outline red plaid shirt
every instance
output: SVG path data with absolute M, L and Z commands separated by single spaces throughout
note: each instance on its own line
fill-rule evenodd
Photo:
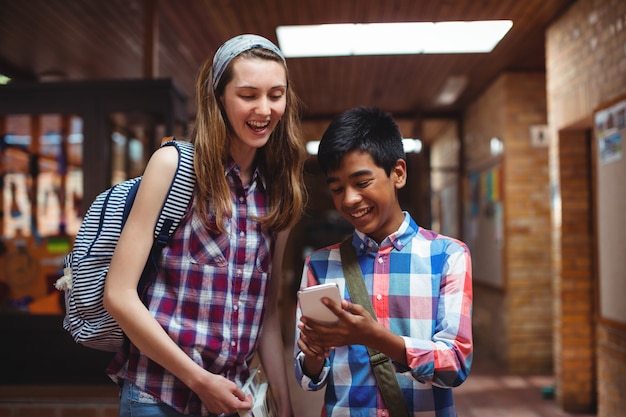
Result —
M 268 295 L 268 286 L 274 237 L 262 228 L 261 224 L 253 219 L 267 215 L 266 190 L 257 170 L 251 184 L 245 188 L 241 183 L 238 167 L 231 161 L 226 172 L 233 208 L 233 216 L 226 221 L 227 234 L 212 233 L 204 227 L 194 210 L 190 210 L 162 254 L 160 271 L 143 298 L 145 304 L 174 341 L 196 362 L 212 373 L 219 374 L 242 385 L 249 373 L 248 366 L 256 351 Z M 114 381 L 128 380 L 181 413 L 206 414 L 206 410 L 197 395 L 164 368 L 151 360 L 130 343 L 128 347 L 118 352 L 106 371 Z

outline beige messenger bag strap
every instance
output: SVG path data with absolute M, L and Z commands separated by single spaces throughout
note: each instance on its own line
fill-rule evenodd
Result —
M 395 370 L 389 358 L 384 354 L 374 349 L 367 347 L 371 365 L 373 370 L 384 401 L 391 417 L 408 417 L 409 415 L 405 401 L 395 374 Z M 341 243 L 340 250 L 343 270 L 350 295 L 353 302 L 362 306 L 370 313 L 372 317 L 376 320 L 376 316 L 373 310 L 372 304 L 366 289 L 361 271 L 352 242 L 352 235 Z

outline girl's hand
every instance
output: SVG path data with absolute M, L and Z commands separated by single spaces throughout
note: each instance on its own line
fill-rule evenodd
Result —
M 203 378 L 197 385 L 193 387 L 193 391 L 197 393 L 201 401 L 207 408 L 210 413 L 217 414 L 233 414 L 240 410 L 250 410 L 253 404 L 253 400 L 250 395 L 246 396 L 242 390 L 233 382 L 220 375 L 211 374 L 207 371 Z

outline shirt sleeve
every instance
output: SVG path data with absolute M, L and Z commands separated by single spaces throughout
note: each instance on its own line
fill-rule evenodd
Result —
M 430 383 L 443 387 L 455 387 L 464 382 L 470 371 L 473 349 L 471 320 L 472 298 L 472 279 L 470 250 L 460 241 L 452 240 L 450 244 L 446 246 L 444 259 L 442 264 L 438 298 L 433 319 L 434 331 L 431 339 L 404 337 L 407 358 L 410 371 L 414 378 L 421 382 Z
M 294 362 L 296 380 L 303 389 L 307 391 L 317 391 L 325 387 L 327 383 L 330 370 L 330 362 L 328 358 L 326 358 L 318 381 L 315 381 L 303 373 L 303 363 L 305 355 L 299 350 L 296 354 Z

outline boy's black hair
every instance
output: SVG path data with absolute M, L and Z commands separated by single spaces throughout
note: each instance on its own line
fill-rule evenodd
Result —
M 345 154 L 351 151 L 356 150 L 367 152 L 372 158 L 375 164 L 384 169 L 388 177 L 399 158 L 406 160 L 400 130 L 390 114 L 373 107 L 358 106 L 344 112 L 332 120 L 322 137 L 319 146 L 317 159 L 322 170 L 326 175 L 330 172 L 338 169 Z

